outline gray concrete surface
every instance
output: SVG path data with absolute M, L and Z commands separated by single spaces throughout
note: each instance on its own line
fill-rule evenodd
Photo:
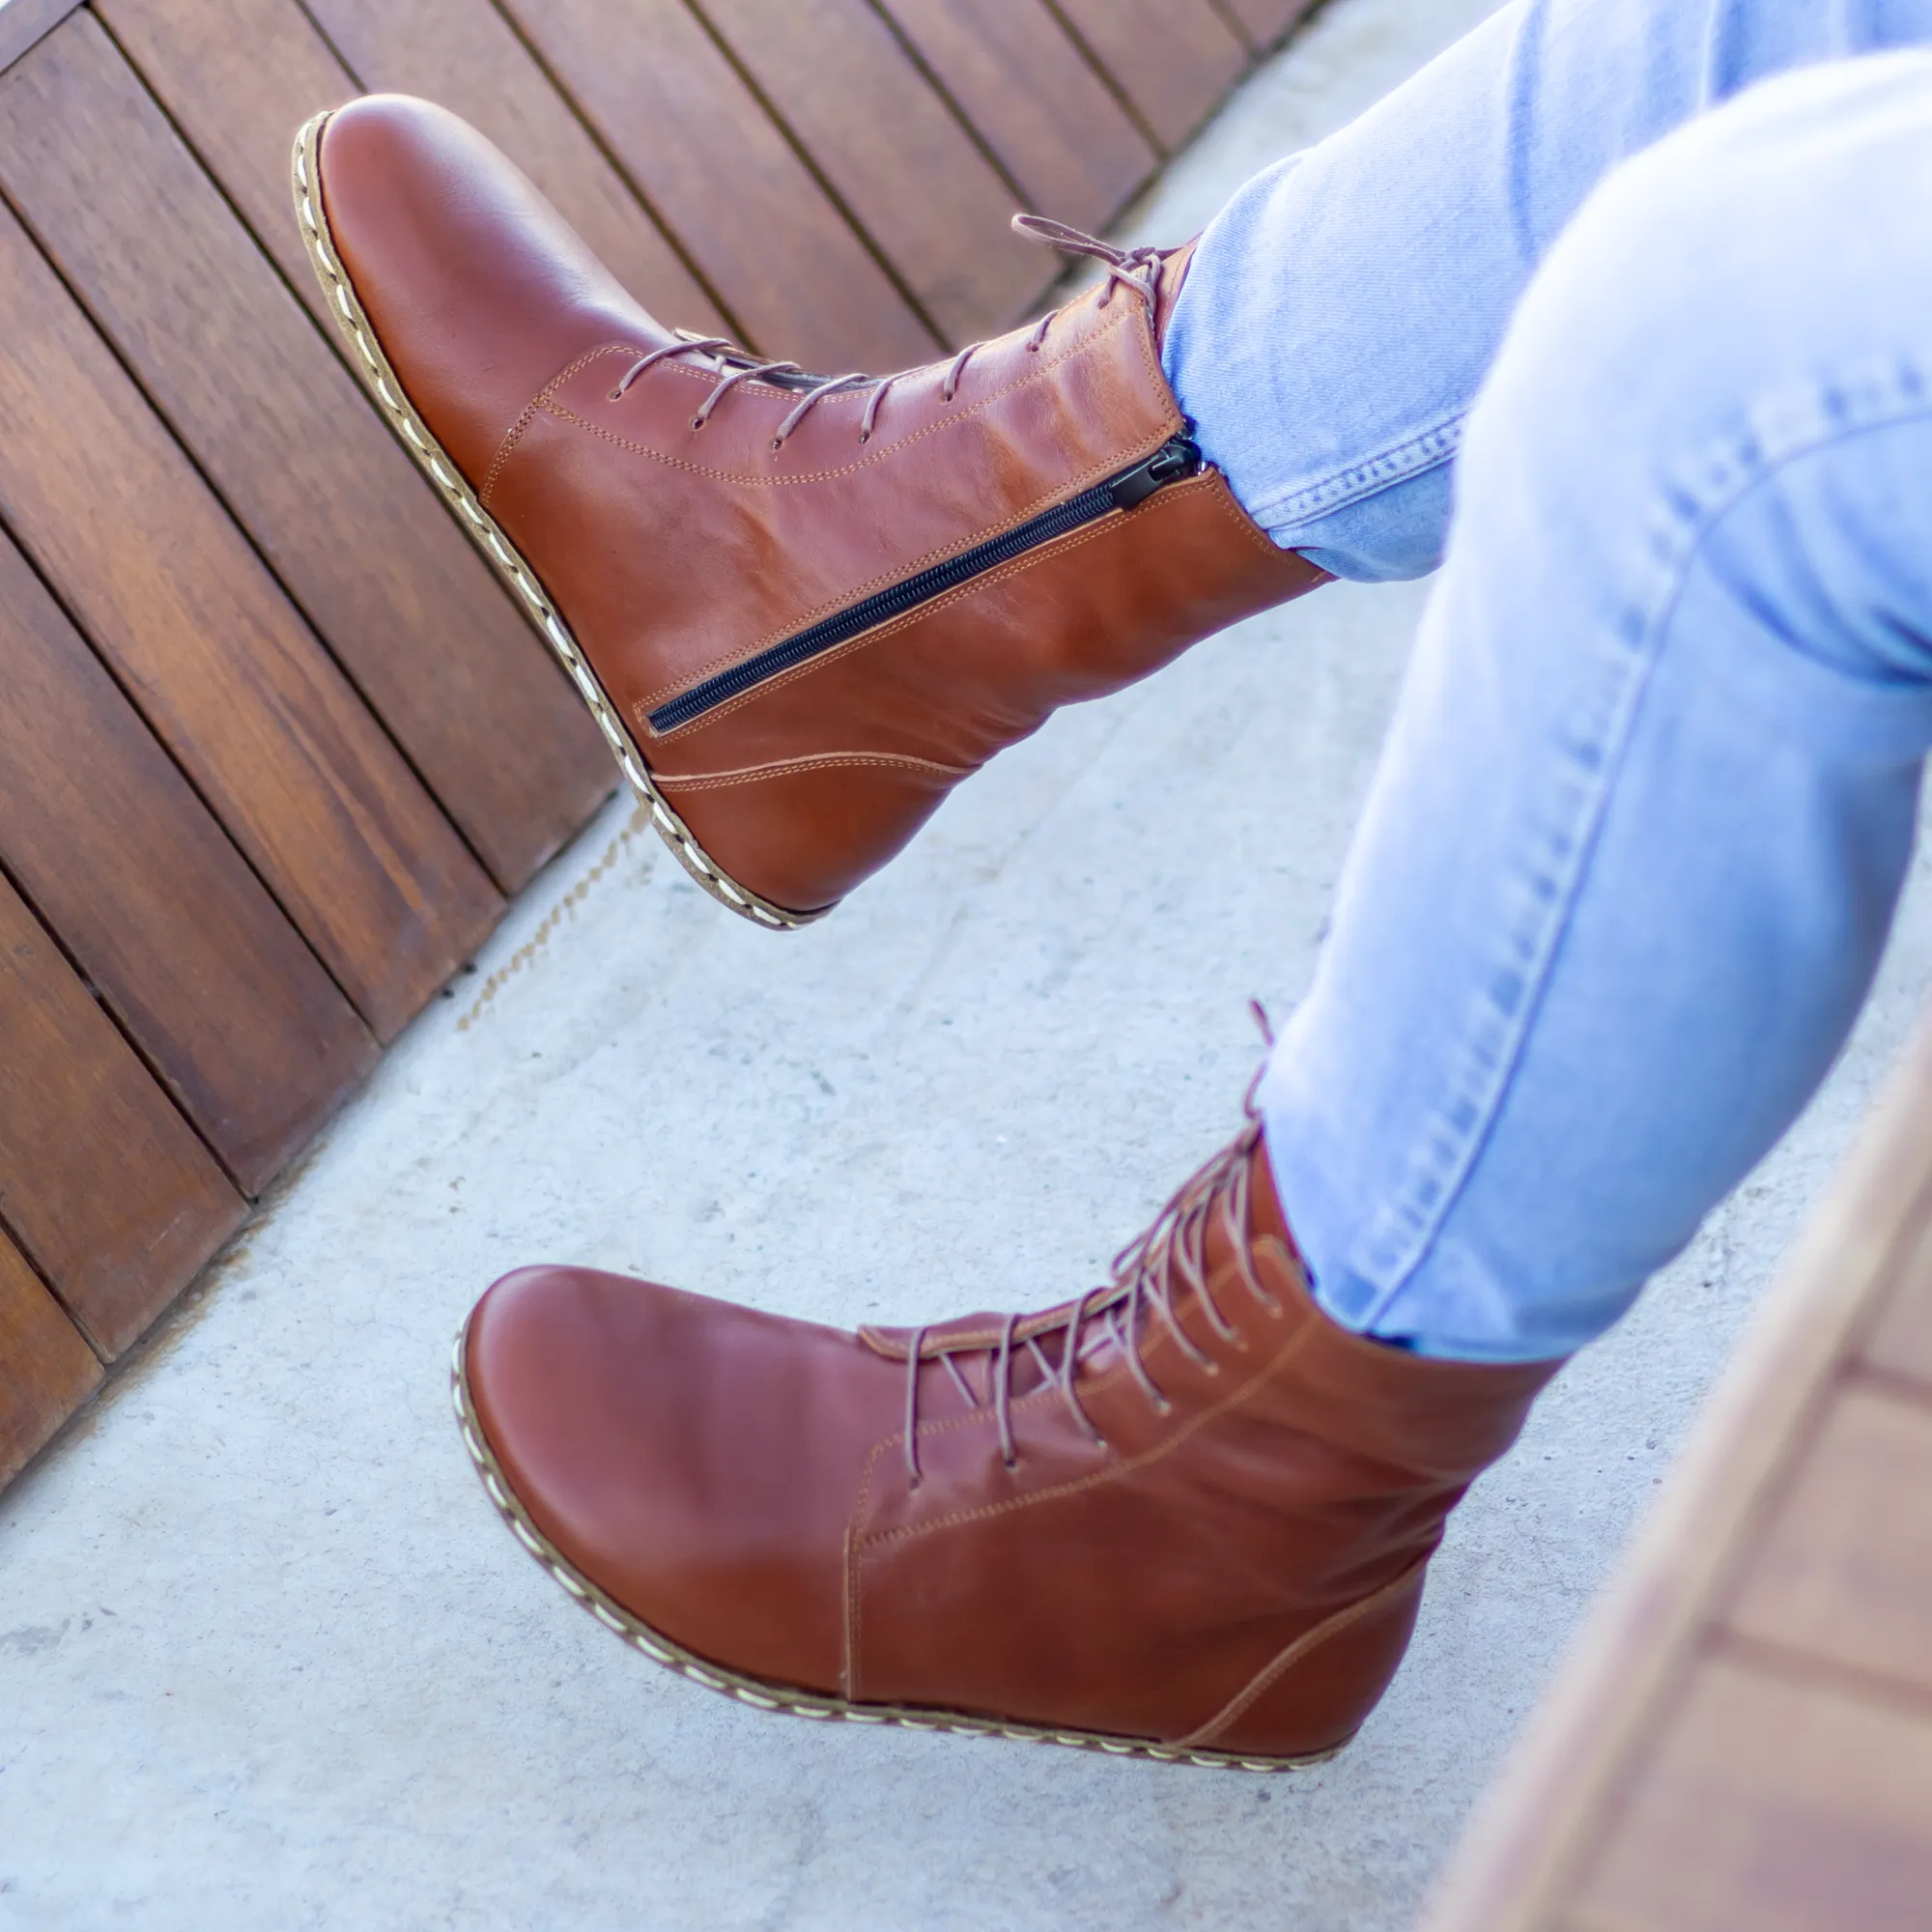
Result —
M 1617 1335 L 1579 1360 L 1451 1528 L 1408 1666 L 1354 1747 L 1326 1769 L 1271 1779 L 766 1718 L 656 1671 L 576 1610 L 504 1534 L 468 1469 L 444 1398 L 449 1339 L 477 1292 L 510 1265 L 552 1257 L 629 1269 L 817 1319 L 912 1321 L 978 1305 L 1039 1305 L 1101 1276 L 1109 1253 L 1229 1130 L 1257 1049 L 1243 1004 L 1255 992 L 1285 1009 L 1302 984 L 1423 592 L 1336 589 L 1215 640 L 1122 700 L 1065 715 L 953 800 L 909 856 L 820 927 L 774 938 L 721 914 L 616 805 L 527 896 L 469 977 L 418 1022 L 358 1102 L 131 1372 L 0 1503 L 0 1928 L 481 1928 L 1268 1927 L 1366 1932 L 1403 1927 L 1663 1471 L 1678 1437 L 1932 980 L 1932 900 L 1917 886 L 1859 1041 L 1803 1124 Z M 1139 226 L 1181 233 L 1251 166 L 1353 111 L 1482 10 L 1481 0 L 1339 0 L 1297 49 L 1256 81 L 1177 170 Z

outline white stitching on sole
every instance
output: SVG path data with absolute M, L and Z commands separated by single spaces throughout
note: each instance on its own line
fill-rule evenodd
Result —
M 707 854 L 659 791 L 624 723 L 535 575 L 481 504 L 413 408 L 381 348 L 332 242 L 314 185 L 320 138 L 329 112 L 312 117 L 297 137 L 292 159 L 292 186 L 297 217 L 329 312 L 351 350 L 351 365 L 404 447 L 430 479 L 473 543 L 510 588 L 519 607 L 561 664 L 602 732 L 620 769 L 649 810 L 655 830 L 704 891 L 738 914 L 768 930 L 796 929 L 819 920 L 829 908 L 803 914 L 777 906 L 730 878 Z
M 856 1707 L 822 1693 L 792 1692 L 782 1687 L 740 1677 L 720 1664 L 698 1660 L 642 1623 L 576 1570 L 531 1521 L 488 1447 L 469 1391 L 467 1376 L 468 1321 L 455 1339 L 451 1368 L 451 1392 L 464 1444 L 492 1501 L 519 1543 L 532 1553 L 555 1582 L 604 1625 L 657 1662 L 711 1690 L 756 1708 L 809 1719 L 1048 1744 L 1110 1755 L 1256 1773 L 1276 1773 L 1313 1767 L 1333 1758 L 1343 1747 L 1285 1759 L 1179 1748 L 1149 1741 L 1034 1727 L 946 1711 L 892 1706 Z

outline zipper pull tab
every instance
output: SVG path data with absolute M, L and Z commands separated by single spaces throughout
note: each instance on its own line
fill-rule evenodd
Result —
M 1187 436 L 1176 436 L 1141 464 L 1110 480 L 1108 487 L 1114 508 L 1128 511 L 1166 485 L 1198 474 L 1203 463 L 1200 447 Z

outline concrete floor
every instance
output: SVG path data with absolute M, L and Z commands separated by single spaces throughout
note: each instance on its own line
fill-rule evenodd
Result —
M 1799 1129 L 1616 1335 L 1580 1359 L 1451 1527 L 1407 1668 L 1354 1747 L 1321 1771 L 1270 1779 L 766 1718 L 657 1672 L 577 1611 L 505 1535 L 469 1470 L 444 1397 L 449 1339 L 477 1292 L 512 1264 L 551 1257 L 625 1269 L 839 1323 L 1047 1302 L 1101 1276 L 1109 1254 L 1229 1130 L 1256 1053 L 1246 997 L 1288 1008 L 1304 982 L 1423 591 L 1335 589 L 1217 639 L 1122 700 L 1066 714 L 953 800 L 910 855 L 820 927 L 774 938 L 721 913 L 616 805 L 529 894 L 469 977 L 417 1023 L 360 1099 L 148 1352 L 0 1503 L 0 1927 L 479 1928 L 1277 1927 L 1374 1932 L 1405 1925 L 1662 1474 L 1682 1431 L 1932 982 L 1932 896 L 1918 884 L 1858 1042 Z M 1179 164 L 1139 227 L 1183 233 L 1249 168 L 1353 112 L 1484 9 L 1480 0 L 1339 0 Z

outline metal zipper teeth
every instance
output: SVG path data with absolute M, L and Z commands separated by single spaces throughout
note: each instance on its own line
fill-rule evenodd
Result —
M 824 619 L 709 678 L 647 715 L 652 731 L 662 734 L 683 725 L 784 670 L 944 594 L 1027 553 L 1118 510 L 1124 512 L 1168 484 L 1198 473 L 1202 462 L 1198 446 L 1185 437 L 1175 437 L 1148 458 L 1002 534 Z

